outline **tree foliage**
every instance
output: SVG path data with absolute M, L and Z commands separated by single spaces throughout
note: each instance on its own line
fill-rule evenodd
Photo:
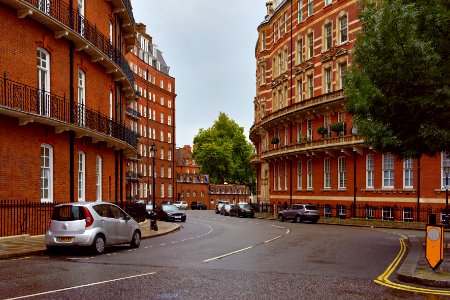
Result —
M 250 163 L 252 152 L 252 145 L 246 140 L 243 127 L 241 127 L 224 113 L 220 113 L 218 118 L 213 125 L 213 126 L 207 129 L 200 129 L 198 134 L 194 138 L 194 149 L 192 154 L 198 164 L 201 165 L 201 173 L 209 174 L 211 183 L 222 184 L 226 182 L 232 184 L 244 184 L 250 187 L 254 190 L 255 176 Z
M 401 157 L 420 157 L 423 153 L 432 156 L 439 152 L 450 150 L 450 29 L 450 2 L 446 0 L 367 0 L 361 2 L 360 19 L 363 23 L 362 31 L 358 37 L 354 48 L 353 65 L 347 77 L 345 92 L 346 98 L 346 108 L 354 117 L 359 132 L 376 151 L 391 152 Z

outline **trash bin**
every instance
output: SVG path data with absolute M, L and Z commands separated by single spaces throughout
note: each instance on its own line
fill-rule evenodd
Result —
M 449 228 L 450 222 L 450 216 L 449 212 L 444 212 L 442 216 L 442 224 L 443 224 L 445 228 Z
M 153 210 L 150 214 L 150 229 L 154 231 L 158 231 L 157 220 L 157 215 Z

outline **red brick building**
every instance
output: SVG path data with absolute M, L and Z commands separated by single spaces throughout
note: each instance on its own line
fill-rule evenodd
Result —
M 133 73 L 137 95 L 135 101 L 129 102 L 126 108 L 127 126 L 138 135 L 137 154 L 127 160 L 126 176 L 127 184 L 127 199 L 139 199 L 152 200 L 155 192 L 155 200 L 157 204 L 163 201 L 173 201 L 175 188 L 175 162 L 174 158 L 175 148 L 175 79 L 169 75 L 169 67 L 166 63 L 161 52 L 153 42 L 153 38 L 147 33 L 145 24 L 136 24 L 136 41 L 131 52 L 127 54 L 126 58 Z M 156 153 L 152 150 L 154 145 L 156 149 Z
M 187 201 L 189 206 L 194 201 L 204 202 L 210 209 L 210 202 L 208 190 L 209 184 L 209 176 L 205 174 L 200 174 L 201 166 L 197 165 L 192 156 L 192 148 L 188 145 L 186 145 L 182 148 L 176 148 L 176 177 L 177 181 L 176 185 L 177 197 L 177 201 Z
M 441 209 L 445 206 L 445 177 L 444 166 L 450 162 L 445 153 L 433 158 L 423 157 L 420 162 L 420 183 L 419 178 L 419 165 L 417 160 L 401 160 L 388 153 L 375 153 L 365 144 L 363 138 L 357 134 L 357 128 L 352 126 L 352 116 L 344 111 L 343 79 L 352 62 L 351 50 L 361 26 L 357 13 L 358 0 L 307 0 L 303 1 L 295 0 L 273 1 L 267 2 L 267 14 L 264 20 L 258 27 L 259 38 L 255 50 L 257 66 L 257 90 L 254 102 L 254 123 L 250 131 L 250 138 L 257 150 L 251 162 L 257 171 L 257 198 L 259 203 L 277 204 L 305 202 L 320 204 L 322 214 L 328 214 L 332 209 L 336 216 L 372 216 L 374 209 L 379 209 L 382 219 L 417 220 L 417 207 Z M 352 213 L 357 206 L 365 207 L 364 212 Z M 426 211 L 421 217 L 422 222 L 426 220 Z
M 137 138 L 125 124 L 125 108 L 127 103 L 135 100 L 134 81 L 132 73 L 124 57 L 134 44 L 134 20 L 130 1 L 48 1 L 14 0 L 0 2 L 0 31 L 2 38 L 0 42 L 0 71 L 2 75 L 0 86 L 0 157 L 3 162 L 0 172 L 0 199 L 26 199 L 38 202 L 56 202 L 102 200 L 117 202 L 125 198 L 125 158 L 136 153 Z

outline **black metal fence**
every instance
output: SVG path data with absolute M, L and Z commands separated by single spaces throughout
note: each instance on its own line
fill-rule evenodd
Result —
M 61 203 L 47 203 L 31 202 L 27 200 L 0 200 L 0 237 L 19 235 L 27 234 L 32 235 L 41 235 L 45 233 L 48 228 L 54 206 Z M 122 207 L 130 216 L 138 222 L 145 222 L 146 214 L 145 204 L 143 205 L 129 202 L 125 202 Z
M 0 105 L 8 108 L 26 113 L 60 121 L 66 123 L 75 125 L 79 127 L 88 128 L 103 134 L 108 135 L 123 141 L 135 148 L 137 147 L 137 137 L 132 131 L 123 124 L 113 121 L 107 116 L 84 105 L 76 103 L 72 103 L 65 98 L 9 79 L 4 75 L 0 83 Z
M 417 206 L 404 206 L 400 207 L 396 205 L 380 205 L 358 204 L 356 206 L 345 204 L 335 204 L 313 203 L 309 202 L 309 203 L 317 206 L 319 213 L 322 218 L 338 218 L 342 219 L 349 218 L 356 218 L 391 221 L 414 222 L 418 222 L 417 213 Z M 443 217 L 446 214 L 445 207 L 422 206 L 419 211 L 420 217 L 420 222 L 427 222 L 430 214 L 435 214 L 438 222 L 442 221 Z M 289 207 L 288 203 L 278 204 L 263 203 L 261 204 L 251 204 L 257 212 L 276 213 Z

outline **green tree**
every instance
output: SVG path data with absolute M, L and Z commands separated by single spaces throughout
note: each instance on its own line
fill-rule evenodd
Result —
M 255 174 L 251 167 L 250 163 L 252 152 L 252 144 L 246 140 L 243 127 L 241 127 L 233 120 L 229 118 L 226 114 L 221 112 L 211 128 L 205 129 L 200 129 L 198 134 L 194 138 L 194 149 L 192 154 L 198 164 L 201 165 L 201 172 L 205 174 L 209 174 L 211 183 L 215 183 L 222 184 L 226 182 L 232 184 L 243 184 L 249 186 L 254 191 L 255 181 Z
M 409 157 L 420 158 L 422 154 L 433 156 L 439 151 L 450 151 L 450 58 L 450 2 L 446 0 L 367 0 L 361 2 L 360 19 L 363 24 L 354 48 L 353 65 L 347 77 L 345 90 L 346 100 L 346 108 L 354 117 L 359 132 L 376 151 L 390 152 L 404 158 Z

